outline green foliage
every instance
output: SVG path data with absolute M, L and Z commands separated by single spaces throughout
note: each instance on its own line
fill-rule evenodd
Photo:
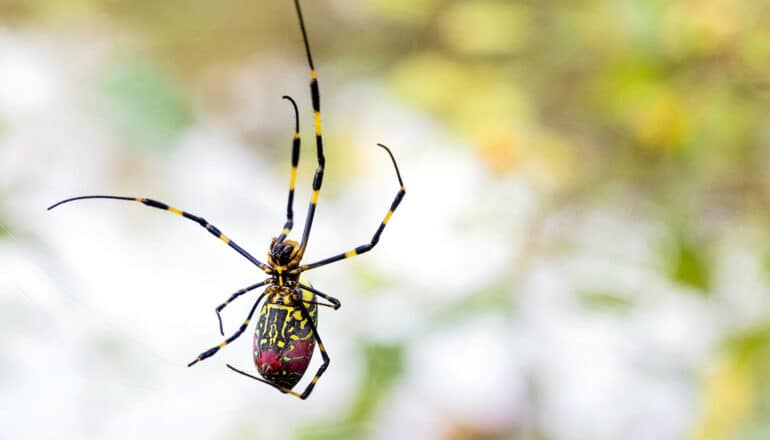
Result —
M 2 213 L 0 213 L 0 239 L 9 238 L 12 234 L 12 233 L 7 224 L 3 220 Z
M 310 425 L 302 429 L 299 438 L 303 440 L 339 440 L 365 438 L 365 427 L 374 414 L 380 403 L 390 390 L 403 369 L 403 344 L 387 344 L 365 343 L 360 351 L 364 357 L 364 373 L 356 394 L 346 415 L 337 420 Z
M 364 288 L 359 292 L 362 294 L 375 294 L 378 290 L 392 285 L 394 281 L 391 277 L 387 277 L 380 273 L 371 269 L 367 265 L 357 264 L 351 264 L 352 268 L 352 275 L 357 283 L 358 283 Z
M 512 317 L 515 311 L 515 304 L 511 292 L 511 286 L 504 283 L 500 283 L 484 287 L 468 295 L 457 301 L 452 302 L 445 308 L 436 313 L 433 319 L 436 326 L 446 325 L 450 325 L 470 316 L 482 315 L 490 312 Z
M 526 39 L 532 36 L 532 32 L 529 28 L 533 23 L 529 10 L 523 5 L 495 0 L 488 1 L 460 2 L 450 6 L 448 10 L 441 16 L 440 27 L 443 39 L 453 48 L 463 54 L 475 56 L 488 56 L 503 55 L 515 52 L 527 43 Z
M 372 415 L 378 403 L 391 388 L 395 380 L 400 374 L 403 369 L 403 346 L 399 344 L 384 344 L 368 343 L 363 348 L 366 367 L 362 385 L 354 402 L 349 417 L 351 422 L 355 424 L 361 424 Z
M 581 304 L 588 309 L 600 311 L 609 311 L 621 313 L 628 311 L 632 308 L 634 304 L 629 298 L 609 292 L 586 292 L 579 295 Z
M 728 338 L 725 344 L 725 349 L 730 357 L 734 358 L 743 363 L 751 365 L 755 368 L 758 373 L 764 371 L 765 366 L 770 364 L 770 322 L 764 322 L 740 332 Z M 770 384 L 770 379 L 767 383 Z
M 179 88 L 178 83 L 159 67 L 139 62 L 129 62 L 116 65 L 104 75 L 100 89 L 108 120 L 117 132 L 139 147 L 146 150 L 163 150 L 173 147 L 177 138 L 192 121 L 192 111 L 191 104 Z
M 725 345 L 725 349 L 729 358 L 740 364 L 745 366 L 746 375 L 750 377 L 751 383 L 759 390 L 765 390 L 770 389 L 770 380 L 767 375 L 767 367 L 770 363 L 770 322 L 765 322 L 730 337 Z M 757 393 L 755 399 L 757 399 L 752 408 L 754 413 L 746 426 L 741 429 L 741 439 L 750 439 L 767 438 L 761 435 L 770 432 L 770 400 L 765 393 Z
M 762 257 L 761 267 L 767 280 L 770 280 L 770 251 L 766 251 Z
M 670 275 L 674 280 L 685 285 L 695 288 L 705 293 L 708 291 L 710 284 L 709 265 L 706 251 L 698 246 L 692 239 L 685 237 L 679 236 L 674 244 L 673 254 L 671 258 Z

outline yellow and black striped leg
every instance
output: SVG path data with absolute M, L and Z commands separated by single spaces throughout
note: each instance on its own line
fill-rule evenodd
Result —
M 277 389 L 283 393 L 289 394 L 304 400 L 311 394 L 315 386 L 330 364 L 330 359 L 318 334 L 317 329 L 313 322 L 307 309 L 302 302 L 298 302 L 297 305 L 304 317 L 310 325 L 322 356 L 323 362 L 310 382 L 302 393 L 300 394 L 290 389 L 282 387 L 247 373 L 236 368 L 229 364 L 226 364 L 228 368 L 238 373 L 253 379 L 267 384 Z
M 224 302 L 218 306 L 217 306 L 215 310 L 218 318 L 220 334 L 224 336 L 223 327 L 222 321 L 220 313 L 228 304 L 240 296 L 250 291 L 265 285 L 269 283 L 270 279 L 263 281 L 239 290 L 234 293 Z
M 295 130 L 292 147 L 290 184 L 287 207 L 287 214 L 286 221 L 280 234 L 276 241 L 279 243 L 283 241 L 293 228 L 293 203 L 300 149 L 299 117 L 296 102 L 289 96 L 286 95 L 282 98 L 289 100 L 293 107 L 295 115 Z
M 325 299 L 332 304 L 328 304 L 317 302 L 313 303 L 333 308 L 334 310 L 338 310 L 341 306 L 341 302 L 337 299 L 331 296 L 319 291 L 312 287 L 301 283 L 299 285 L 303 290 L 307 290 Z
M 384 229 L 393 214 L 402 200 L 405 194 L 405 188 L 397 164 L 393 155 L 387 147 L 381 144 L 376 144 L 385 149 L 390 156 L 398 177 L 400 188 L 393 201 L 390 208 L 373 236 L 370 243 L 359 246 L 350 251 L 333 256 L 316 262 L 301 266 L 299 270 L 303 271 L 312 269 L 341 260 L 365 253 L 372 249 L 377 244 Z
M 62 204 L 74 201 L 88 199 L 105 199 L 120 200 L 136 202 L 155 208 L 167 211 L 193 221 L 197 223 L 204 228 L 210 233 L 222 241 L 264 271 L 268 271 L 269 267 L 258 260 L 245 250 L 231 240 L 216 227 L 208 222 L 203 218 L 179 209 L 172 207 L 165 203 L 146 198 L 103 195 L 89 195 L 70 198 L 58 202 L 48 207 L 48 211 Z
M 310 84 L 312 103 L 314 113 L 315 133 L 318 165 L 314 177 L 312 185 L 312 193 L 300 246 L 300 254 L 304 253 L 306 248 L 310 233 L 323 179 L 325 164 L 325 159 L 323 151 L 323 142 L 321 126 L 320 103 L 320 95 L 318 82 L 308 41 L 307 33 L 299 3 L 299 0 L 295 0 L 295 5 L 299 20 L 304 44 L 311 75 L 311 80 Z
M 197 363 L 210 357 L 239 337 L 246 330 L 257 307 L 260 302 L 265 295 L 263 292 L 255 302 L 246 319 L 237 331 L 220 344 L 205 351 L 198 355 L 196 359 L 188 364 L 188 368 Z

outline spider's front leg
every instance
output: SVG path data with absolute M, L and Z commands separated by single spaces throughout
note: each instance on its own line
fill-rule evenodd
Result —
M 392 203 L 390 208 L 369 243 L 357 247 L 350 251 L 338 254 L 333 256 L 316 262 L 301 266 L 299 270 L 303 271 L 312 269 L 338 261 L 344 259 L 360 255 L 374 248 L 379 241 L 381 235 L 391 217 L 401 202 L 405 194 L 405 188 L 395 158 L 389 149 L 381 144 L 377 145 L 386 150 L 390 157 L 396 171 L 400 187 Z
M 46 209 L 51 210 L 63 204 L 75 201 L 89 199 L 105 199 L 129 201 L 141 203 L 147 206 L 169 212 L 197 223 L 211 234 L 219 239 L 261 269 L 267 273 L 269 267 L 254 257 L 248 252 L 233 241 L 216 227 L 203 218 L 183 210 L 171 206 L 166 203 L 147 198 L 104 195 L 88 195 L 75 197 L 63 200 L 56 203 Z

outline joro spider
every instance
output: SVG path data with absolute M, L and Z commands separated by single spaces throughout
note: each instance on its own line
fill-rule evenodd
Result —
M 405 188 L 394 156 L 386 146 L 379 144 L 389 155 L 395 169 L 400 187 L 388 211 L 369 242 L 353 249 L 303 266 L 301 261 L 306 249 L 323 180 L 325 164 L 321 126 L 319 88 L 299 0 L 294 1 L 311 75 L 310 88 L 315 124 L 316 154 L 318 163 L 312 184 L 312 193 L 300 243 L 286 239 L 293 227 L 293 203 L 300 149 L 299 114 L 296 103 L 290 96 L 282 96 L 292 104 L 295 117 L 295 131 L 292 145 L 291 172 L 285 224 L 278 237 L 273 238 L 267 254 L 267 265 L 254 257 L 205 219 L 162 202 L 147 198 L 104 195 L 89 195 L 70 198 L 58 202 L 48 208 L 50 210 L 64 203 L 87 199 L 111 199 L 137 202 L 178 215 L 197 223 L 267 274 L 268 278 L 237 291 L 215 309 L 219 323 L 220 333 L 224 336 L 220 312 L 232 301 L 248 292 L 264 286 L 264 291 L 258 297 L 245 320 L 238 330 L 219 344 L 199 354 L 187 367 L 210 357 L 242 335 L 249 324 L 260 302 L 264 299 L 255 331 L 253 352 L 255 364 L 262 379 L 226 364 L 231 370 L 304 400 L 310 395 L 314 387 L 331 362 L 318 332 L 318 305 L 338 310 L 341 305 L 339 300 L 318 290 L 300 280 L 300 273 L 367 252 L 376 246 L 387 223 L 405 195 Z M 301 394 L 292 390 L 307 370 L 317 340 L 323 363 Z M 329 302 L 318 301 L 319 297 Z

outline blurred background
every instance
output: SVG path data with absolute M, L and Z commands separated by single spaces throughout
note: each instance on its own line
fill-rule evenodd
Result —
M 191 222 L 140 205 L 114 201 L 84 201 L 45 212 L 50 203 L 78 194 L 111 194 L 156 198 L 206 218 L 261 260 L 284 221 L 294 113 L 281 96 L 288 93 L 300 103 L 303 145 L 295 210 L 301 232 L 315 162 L 308 72 L 294 8 L 289 0 L 0 0 L 0 426 L 7 439 L 486 439 L 556 440 L 629 439 L 770 439 L 770 3 L 760 0 L 608 1 L 314 0 L 303 4 L 321 88 L 327 171 L 306 259 L 311 262 L 368 242 L 398 189 L 395 173 L 377 141 L 390 146 L 399 162 L 408 193 L 373 252 L 305 274 L 317 288 L 342 300 L 340 311 L 321 310 L 319 328 L 332 362 L 308 401 L 299 401 L 225 369 L 226 361 L 253 373 L 252 330 L 214 357 L 189 369 L 185 365 L 220 340 L 214 309 L 233 292 L 264 278 L 252 265 Z M 236 331 L 258 294 L 241 297 L 223 312 L 226 333 Z

